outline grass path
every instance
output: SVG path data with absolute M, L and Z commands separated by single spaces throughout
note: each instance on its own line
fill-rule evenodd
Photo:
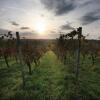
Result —
M 60 98 L 61 94 L 62 93 L 64 89 L 63 84 L 65 83 L 62 83 L 64 79 L 64 74 L 65 76 L 63 69 L 64 71 L 64 67 L 63 64 L 61 64 L 58 60 L 56 56 L 53 52 L 50 51 L 48 52 L 41 58 L 41 63 L 39 67 L 38 65 L 38 69 L 37 67 L 35 71 L 34 71 L 32 76 L 34 76 L 31 79 L 33 82 L 36 93 L 37 92 L 39 100 L 43 100 L 41 99 L 46 100 L 44 99 L 49 100 L 49 99 L 52 100 L 57 100 L 55 99 Z
M 23 66 L 25 67 L 25 77 L 26 85 L 24 90 L 22 87 L 21 66 L 12 61 L 9 62 L 11 66 L 9 67 L 11 68 L 7 68 L 4 62 L 2 61 L 0 64 L 2 63 L 2 66 L 0 66 L 0 100 L 100 100 L 99 97 L 100 99 L 100 73 L 99 75 L 100 69 L 100 58 L 97 59 L 96 62 L 95 66 L 85 65 L 83 64 L 80 69 L 80 73 L 79 91 L 77 95 L 76 94 L 75 89 L 74 91 L 75 86 L 74 82 L 75 74 L 70 71 L 74 69 L 69 65 L 64 66 L 57 58 L 55 54 L 51 51 L 49 51 L 41 57 L 39 66 L 35 66 L 33 62 L 32 67 L 32 75 L 29 75 L 27 66 Z M 76 98 L 76 96 L 78 97 L 78 99 L 74 99 Z M 87 60 L 86 63 L 90 61 Z
M 22 86 L 21 70 L 21 66 L 15 63 L 13 64 L 11 64 L 10 68 L 6 68 L 5 64 L 4 63 L 4 68 L 0 68 L 0 98 L 7 99 L 9 98 L 13 100 L 23 100 L 21 99 L 28 100 L 33 100 L 34 97 L 35 99 L 36 100 L 55 100 L 61 96 L 61 94 L 63 91 L 64 90 L 63 83 L 62 84 L 64 77 L 64 68 L 63 64 L 60 63 L 57 58 L 55 54 L 51 51 L 50 51 L 45 54 L 44 55 L 41 59 L 40 64 L 39 66 L 32 65 L 32 73 L 31 77 L 28 73 L 28 68 L 29 67 L 25 66 L 25 77 L 26 83 L 25 90 L 23 90 L 21 84 Z

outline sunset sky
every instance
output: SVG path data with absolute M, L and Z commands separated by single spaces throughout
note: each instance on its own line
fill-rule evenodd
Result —
M 26 37 L 27 38 L 36 38 L 41 39 L 39 38 L 45 39 L 43 38 L 48 39 L 56 38 L 58 37 L 60 33 L 66 33 L 71 31 L 81 26 L 83 27 L 83 34 L 85 35 L 89 34 L 90 35 L 86 38 L 93 39 L 98 39 L 100 36 L 100 0 L 0 0 L 0 34 L 5 33 L 10 30 L 14 32 L 12 33 L 15 33 L 15 31 L 19 31 L 21 35 Z

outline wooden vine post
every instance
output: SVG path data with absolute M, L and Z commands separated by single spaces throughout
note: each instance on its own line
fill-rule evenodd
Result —
M 24 67 L 23 59 L 22 55 L 21 42 L 19 32 L 16 32 L 17 44 L 17 50 L 19 61 L 20 59 L 20 64 L 22 68 L 21 72 L 22 74 L 22 76 L 23 88 L 25 87 L 25 80 Z
M 81 47 L 81 43 L 82 31 L 82 27 L 79 27 L 77 30 L 78 40 L 78 45 L 77 52 L 77 56 L 76 60 L 77 58 L 76 65 L 76 79 L 78 79 L 79 75 L 80 62 L 80 53 L 81 49 L 80 51 Z

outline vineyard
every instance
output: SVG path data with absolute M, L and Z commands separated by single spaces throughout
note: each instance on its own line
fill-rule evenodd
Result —
M 10 31 L 6 34 L 1 34 L 0 37 L 0 100 L 53 100 L 100 100 L 100 41 L 98 40 L 87 40 L 85 36 L 82 33 L 82 27 L 80 27 L 75 30 L 69 33 L 59 35 L 59 38 L 52 40 L 41 40 L 27 39 L 23 39 L 17 31 L 15 37 Z

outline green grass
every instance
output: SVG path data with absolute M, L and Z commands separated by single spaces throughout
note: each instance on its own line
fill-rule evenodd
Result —
M 22 83 L 22 79 L 21 72 L 22 66 L 21 66 L 14 61 L 12 60 L 9 61 L 10 65 L 10 69 L 9 67 L 8 69 L 4 62 L 4 60 L 0 61 L 0 70 L 0 100 L 100 100 L 100 58 L 97 58 L 94 66 L 91 65 L 91 61 L 88 59 L 86 59 L 85 63 L 81 65 L 80 72 L 79 80 L 78 82 L 78 86 L 77 86 L 76 85 L 75 74 L 76 73 L 73 73 L 74 68 L 73 64 L 69 64 L 63 65 L 57 58 L 55 54 L 51 51 L 48 51 L 40 60 L 40 64 L 39 66 L 35 66 L 33 62 L 32 67 L 32 73 L 31 77 L 28 73 L 28 67 L 26 66 L 24 66 L 25 75 L 25 79 L 26 85 L 25 83 L 25 87 L 23 90 Z M 68 61 L 69 60 L 65 61 L 68 62 Z M 77 92 L 76 89 L 76 88 L 77 87 L 77 88 Z

